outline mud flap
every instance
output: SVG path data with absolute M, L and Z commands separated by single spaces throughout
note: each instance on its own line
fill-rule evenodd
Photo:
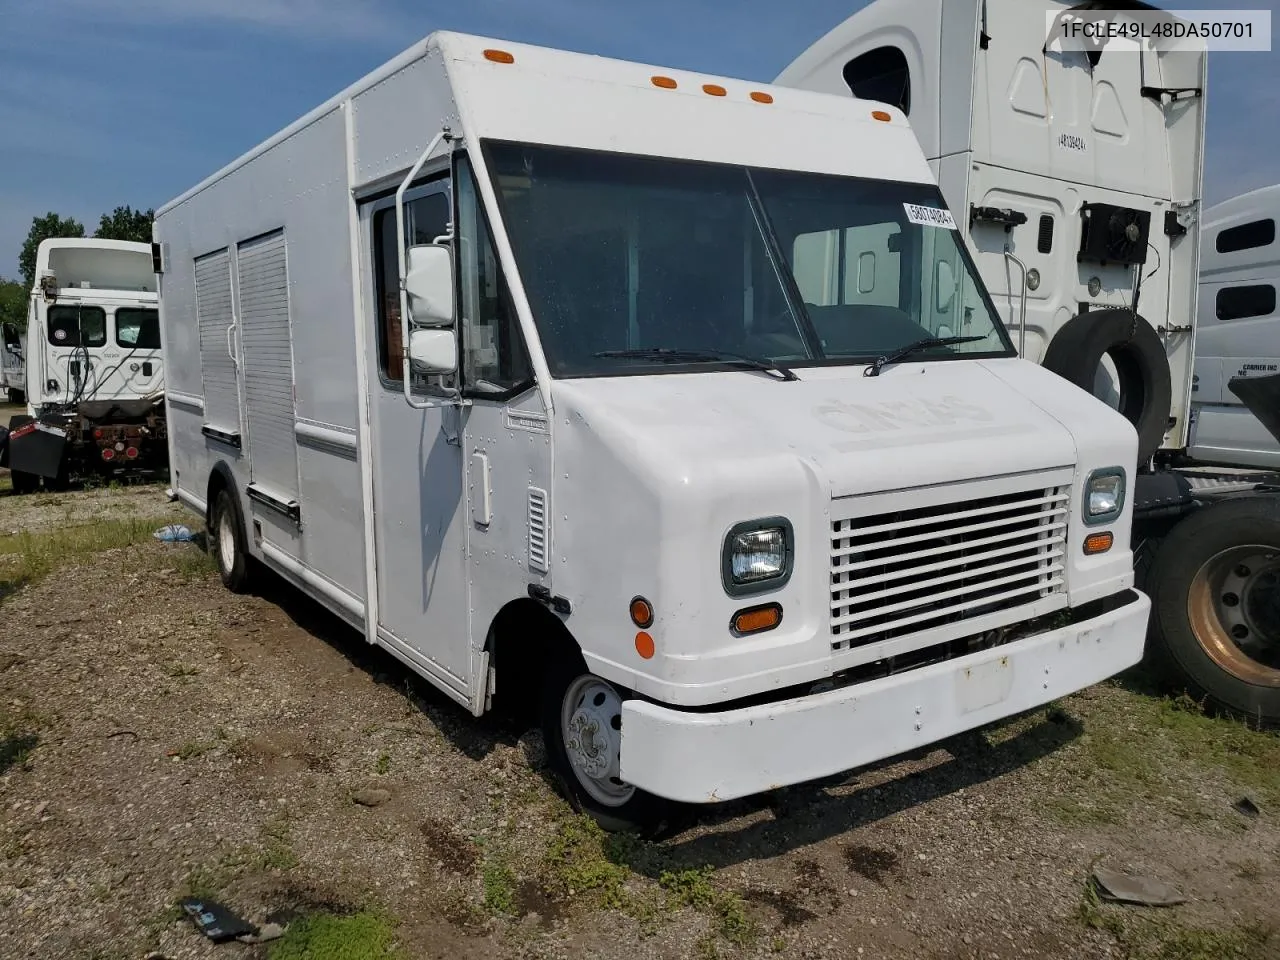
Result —
M 11 423 L 8 438 L 8 466 L 10 470 L 48 478 L 57 478 L 61 473 L 65 459 L 67 446 L 67 431 L 60 426 L 24 417 L 15 417 Z

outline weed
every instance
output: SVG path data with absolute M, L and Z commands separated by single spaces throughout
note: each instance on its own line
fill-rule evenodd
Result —
M 1160 943 L 1154 954 L 1155 960 L 1261 960 L 1265 957 L 1275 957 L 1276 938 L 1270 930 L 1254 924 L 1248 924 L 1223 930 L 1215 930 L 1200 928 L 1181 929 L 1173 931 Z
M 196 741 L 187 741 L 180 746 L 174 755 L 179 759 L 184 761 L 197 758 L 214 749 L 214 744 Z
M 588 892 L 596 894 L 602 905 L 613 908 L 624 907 L 626 900 L 625 883 L 630 873 L 623 858 L 628 849 L 626 840 L 608 836 L 590 817 L 580 816 L 567 819 L 560 823 L 546 853 L 547 883 L 551 893 L 561 896 L 578 896 Z
M 23 530 L 15 534 L 0 536 L 0 560 L 5 561 L 0 571 L 0 600 L 25 585 L 36 581 L 63 564 L 87 555 L 141 543 L 150 538 L 155 523 L 138 518 L 102 520 L 89 524 L 35 532 Z
M 12 768 L 28 769 L 32 753 L 39 744 L 39 731 L 48 724 L 44 718 L 30 711 L 24 710 L 15 715 L 0 714 L 0 775 Z
M 709 866 L 700 869 L 688 869 L 677 872 L 664 871 L 658 881 L 675 903 L 712 915 L 717 919 L 719 932 L 728 941 L 739 946 L 746 946 L 753 942 L 757 933 L 756 926 L 747 912 L 743 897 L 733 892 L 720 890 L 712 883 L 713 869 Z
M 511 914 L 515 911 L 516 880 L 515 875 L 508 865 L 499 861 L 489 861 L 484 866 L 482 876 L 485 906 L 494 913 Z
M 293 850 L 288 825 L 282 821 L 275 821 L 263 827 L 264 845 L 258 860 L 261 869 L 268 870 L 288 871 L 297 867 L 301 861 Z
M 368 910 L 348 915 L 317 914 L 291 924 L 282 938 L 270 944 L 267 953 L 268 960 L 394 960 L 402 955 L 395 947 L 394 930 L 390 922 L 380 914 Z
M 167 670 L 168 676 L 175 678 L 186 678 L 193 677 L 199 674 L 199 669 L 195 667 L 179 663 L 174 663 Z
M 391 760 L 389 752 L 383 751 L 378 757 L 376 765 L 376 771 L 379 776 L 386 775 L 390 769 Z

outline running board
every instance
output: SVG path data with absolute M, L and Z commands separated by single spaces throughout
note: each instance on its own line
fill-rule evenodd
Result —
M 251 483 L 246 489 L 246 493 L 249 499 L 283 515 L 300 525 L 300 504 L 295 500 L 284 500 L 265 492 Z

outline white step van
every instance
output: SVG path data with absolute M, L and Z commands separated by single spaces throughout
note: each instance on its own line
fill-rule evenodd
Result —
M 312 595 L 478 717 L 499 702 L 538 698 L 549 757 L 574 802 L 613 829 L 652 822 L 667 801 L 708 804 L 835 774 L 1017 714 L 1112 676 L 1141 659 L 1150 603 L 1134 586 L 1129 534 L 1137 433 L 1123 416 L 1055 374 L 1018 357 L 903 113 L 853 99 L 437 32 L 159 210 L 155 226 L 174 495 L 206 517 L 224 583 L 244 590 L 259 563 Z M 832 296 L 872 286 L 885 294 L 871 303 Z M 885 241 L 873 257 L 858 240 L 873 233 Z

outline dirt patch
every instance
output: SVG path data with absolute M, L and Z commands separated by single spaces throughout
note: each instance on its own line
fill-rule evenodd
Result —
M 888 764 L 719 808 L 693 810 L 684 829 L 657 844 L 600 836 L 547 787 L 539 734 L 472 718 L 301 595 L 268 577 L 248 596 L 229 595 L 190 545 L 162 545 L 148 536 L 106 549 L 52 558 L 47 570 L 0 601 L 0 937 L 8 956 L 135 960 L 154 950 L 176 960 L 259 960 L 261 950 L 207 945 L 172 909 L 185 893 L 215 896 L 254 922 L 376 910 L 391 917 L 403 957 L 595 957 L 605 960 L 728 957 L 1047 960 L 1062 957 L 1275 960 L 1280 926 L 1280 833 L 1274 762 L 1280 741 L 1204 718 L 1188 705 L 1156 700 L 1126 682 L 1101 685 L 1057 706 Z M 1160 877 L 1185 892 L 1188 904 L 1157 914 L 1088 901 L 1086 880 L 1095 862 Z M 192 521 L 153 489 L 106 502 L 93 490 L 71 508 L 77 518 L 110 508 L 112 517 Z M 19 523 L 10 508 L 54 510 L 42 522 L 56 530 L 63 508 L 0 500 L 0 532 Z M 385 791 L 390 799 L 368 808 L 351 801 L 362 788 Z M 1259 802 L 1261 817 L 1245 817 L 1231 806 L 1246 792 Z

